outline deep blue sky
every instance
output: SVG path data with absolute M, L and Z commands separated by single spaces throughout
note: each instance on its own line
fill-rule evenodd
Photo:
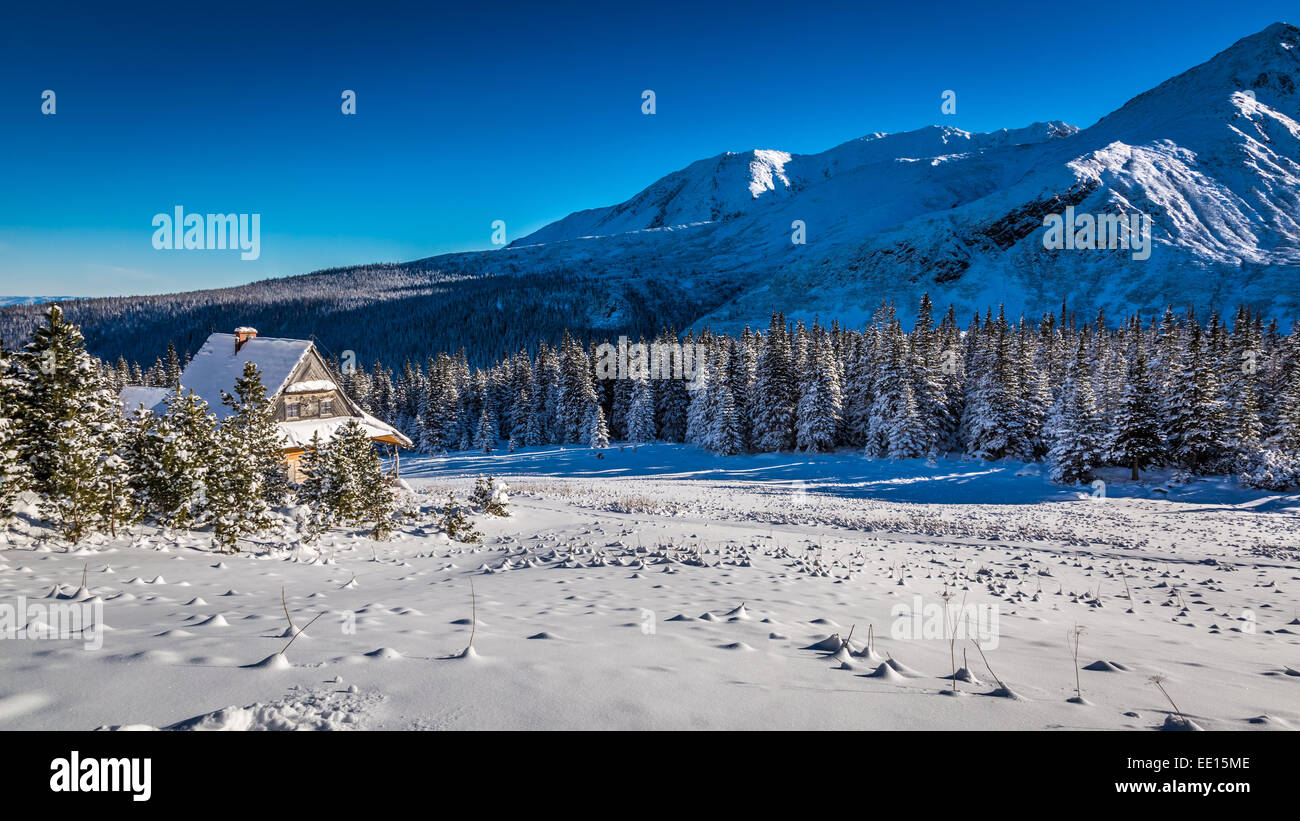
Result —
M 1162 0 L 1094 7 L 1036 2 L 779 3 L 583 2 L 516 3 L 498 0 L 467 4 L 316 3 L 270 8 L 233 2 L 130 4 L 42 2 L 0 12 L 0 294 L 113 295 L 216 287 L 339 265 L 413 259 L 451 250 L 489 248 L 492 220 L 505 220 L 511 240 L 573 211 L 622 201 L 670 170 L 724 151 L 766 147 L 812 153 L 873 131 L 900 131 L 941 123 L 979 132 L 1057 118 L 1085 127 L 1139 93 L 1278 20 L 1296 17 L 1294 1 L 1234 3 Z M 179 204 L 194 212 L 261 213 L 262 256 L 246 262 L 233 252 L 155 251 L 151 218 Z M 342 89 L 358 92 L 357 116 L 340 114 Z M 957 116 L 940 114 L 940 93 L 957 91 Z M 42 90 L 57 91 L 57 114 L 40 114 Z M 641 115 L 641 90 L 656 91 L 658 113 Z

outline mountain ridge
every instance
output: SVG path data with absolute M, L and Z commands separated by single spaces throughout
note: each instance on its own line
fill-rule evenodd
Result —
M 1001 304 L 1012 314 L 1054 311 L 1064 302 L 1081 311 L 1149 314 L 1170 305 L 1228 309 L 1244 304 L 1288 322 L 1300 316 L 1300 28 L 1277 22 L 1128 101 L 1086 129 L 1051 120 L 982 134 L 937 125 L 893 134 L 872 133 L 808 155 L 767 148 L 717 154 L 666 175 L 621 203 L 575 212 L 499 249 L 439 255 L 406 263 L 334 269 L 224 289 L 163 296 L 78 301 L 67 307 L 98 354 L 150 359 L 145 348 L 175 337 L 182 350 L 208 332 L 251 323 L 278 335 L 315 336 L 333 350 L 367 349 L 394 361 L 468 343 L 487 358 L 555 336 L 565 328 L 591 336 L 646 335 L 663 328 L 764 326 L 771 311 L 857 325 L 883 301 L 895 301 L 907 315 L 923 293 L 966 314 Z M 1088 214 L 1148 214 L 1153 223 L 1151 259 L 1137 260 L 1123 250 L 1051 251 L 1042 242 L 1043 217 L 1069 207 Z M 0 307 L 0 338 L 17 339 L 36 321 L 34 307 Z M 383 339 L 346 327 L 384 322 Z M 802 224 L 806 243 L 793 242 Z

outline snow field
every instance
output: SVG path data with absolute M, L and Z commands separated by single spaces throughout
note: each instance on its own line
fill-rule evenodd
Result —
M 1105 501 L 1053 485 L 1020 466 L 959 461 L 871 463 L 850 455 L 712 458 L 685 447 L 610 449 L 600 461 L 584 448 L 410 460 L 408 481 L 434 498 L 451 486 L 463 496 L 479 472 L 505 476 L 513 487 L 510 519 L 477 519 L 484 545 L 454 545 L 429 526 L 409 526 L 385 543 L 336 530 L 316 545 L 214 555 L 206 533 L 166 536 L 149 530 L 72 550 L 15 533 L 0 554 L 0 604 L 54 593 L 77 597 L 84 571 L 88 595 L 102 599 L 107 628 L 101 650 L 86 650 L 80 641 L 1 640 L 0 728 L 320 729 L 619 728 L 1155 729 L 1175 711 L 1148 679 L 1158 674 L 1183 715 L 1204 729 L 1300 727 L 1296 497 L 1247 492 L 1216 481 L 1160 491 L 1113 482 Z M 894 606 L 942 603 L 945 591 L 969 605 L 998 606 L 999 636 L 984 660 L 971 642 L 894 637 Z M 1079 662 L 1085 704 L 1074 704 L 1075 672 L 1065 635 L 1081 626 Z M 955 654 L 960 698 L 948 695 Z M 996 697 L 999 679 L 1019 698 Z

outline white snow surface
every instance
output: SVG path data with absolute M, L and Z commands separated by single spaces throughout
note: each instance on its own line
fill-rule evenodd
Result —
M 337 386 L 332 380 L 306 380 L 291 383 L 285 388 L 285 392 L 289 394 L 319 392 L 337 390 Z
M 815 728 L 1158 729 L 1174 710 L 1147 678 L 1157 673 L 1185 716 L 1206 729 L 1284 729 L 1300 725 L 1300 496 L 1249 492 L 1222 478 L 1175 485 L 1162 473 L 1135 484 L 1107 472 L 1105 493 L 1050 485 L 1034 465 L 953 460 L 870 463 L 856 454 L 712 457 L 681 445 L 609 448 L 599 460 L 586 448 L 525 449 L 517 453 L 403 459 L 407 481 L 431 505 L 453 488 L 464 498 L 477 475 L 491 473 L 511 484 L 511 517 L 477 519 L 482 545 L 452 544 L 429 523 L 405 525 L 391 541 L 375 543 L 352 531 L 334 530 L 313 547 L 279 535 L 228 556 L 211 552 L 208 533 L 167 534 L 143 527 L 122 538 L 68 547 L 21 516 L 0 544 L 0 603 L 51 596 L 102 603 L 107 628 L 98 651 L 69 640 L 0 639 L 0 729 Z M 956 647 L 960 697 L 945 696 L 953 664 L 947 640 L 894 637 L 891 609 L 918 596 L 930 605 L 947 591 L 970 605 L 998 605 L 1001 636 L 985 662 L 970 643 Z M 1064 637 L 1082 626 L 1079 663 L 1085 704 L 1074 704 L 1075 671 Z M 998 678 L 1020 698 L 993 696 Z M 281 608 L 282 589 L 298 638 Z
M 123 413 L 129 417 L 137 409 L 154 410 L 162 407 L 171 391 L 167 388 L 140 386 L 126 386 L 121 389 L 119 397 L 123 407 Z

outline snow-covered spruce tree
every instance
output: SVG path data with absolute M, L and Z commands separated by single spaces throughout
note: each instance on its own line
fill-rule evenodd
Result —
M 312 438 L 306 450 L 302 455 L 298 465 L 298 472 L 301 478 L 296 487 L 295 500 L 297 504 L 314 508 L 326 505 L 327 489 L 328 442 L 321 439 L 319 432 L 313 432 Z
M 1151 371 L 1160 404 L 1160 427 L 1166 438 L 1172 437 L 1175 426 L 1175 416 L 1178 410 L 1175 397 L 1178 386 L 1178 379 L 1183 367 L 1183 350 L 1185 343 L 1185 330 L 1171 308 L 1167 306 L 1157 328 L 1151 359 Z M 1171 455 L 1168 461 L 1175 462 Z
M 123 381 L 122 374 L 122 366 L 125 365 L 125 361 L 120 355 L 117 363 L 111 366 L 106 362 L 100 362 L 101 370 L 101 376 L 107 388 L 115 393 L 120 393 L 121 388 L 130 383 Z M 129 373 L 129 366 L 126 366 L 126 372 Z
M 562 417 L 562 409 L 564 396 L 563 362 L 561 351 L 555 347 L 539 346 L 539 354 L 537 372 L 537 381 L 541 383 L 540 398 L 544 400 L 544 409 L 540 410 L 542 422 L 541 428 L 545 433 L 547 443 L 561 443 L 566 441 L 565 421 Z M 543 360 L 542 351 L 547 351 L 550 355 Z
M 479 422 L 486 405 L 486 379 L 481 371 L 476 371 L 459 391 L 459 400 L 456 414 L 458 421 L 459 439 L 454 446 L 455 450 L 466 451 L 473 449 Z
M 527 351 L 521 349 L 507 363 L 507 373 L 508 383 L 504 392 L 504 400 L 503 412 L 506 417 L 509 437 L 522 444 L 525 436 L 531 411 L 531 395 L 533 380 L 533 367 Z
M 810 333 L 802 320 L 796 320 L 793 333 L 791 337 L 791 357 L 793 373 L 792 385 L 793 389 L 792 398 L 796 406 L 804 388 L 804 383 L 809 373 L 809 360 L 812 347 Z
M 1232 381 L 1233 387 L 1224 395 L 1227 408 L 1229 434 L 1227 444 L 1238 461 L 1246 459 L 1259 449 L 1263 433 L 1259 412 L 1259 402 L 1258 393 L 1253 378 L 1247 375 L 1243 375 Z
M 175 346 L 174 341 L 169 341 L 167 349 L 166 357 L 163 364 L 163 377 L 167 386 L 178 384 L 183 367 Z
M 760 452 L 772 452 L 792 449 L 795 443 L 795 418 L 796 402 L 794 362 L 788 330 L 783 316 L 774 313 L 756 362 L 751 414 L 753 447 Z
M 368 526 L 374 539 L 386 538 L 392 528 L 392 514 L 396 506 L 394 490 L 383 473 L 382 461 L 366 431 L 356 420 L 350 420 L 335 430 L 329 442 L 322 442 L 316 434 L 300 466 L 305 478 L 298 490 L 298 501 L 312 512 L 299 526 L 309 539 L 336 523 L 352 526 Z
M 381 475 L 380 480 L 369 483 L 364 489 L 362 503 L 364 513 L 362 522 L 370 528 L 370 538 L 377 540 L 386 540 L 391 534 L 394 527 L 393 514 L 397 508 L 397 498 L 393 487 Z M 378 462 L 379 456 L 374 453 L 374 458 Z
M 116 538 L 121 527 L 139 522 L 140 512 L 131 482 L 132 466 L 123 455 L 127 453 L 128 429 L 118 413 L 112 424 L 103 426 L 100 432 L 105 449 L 101 456 L 102 463 L 98 472 L 96 494 L 98 501 L 100 526 L 108 531 L 110 537 Z
M 363 475 L 360 469 L 369 457 L 374 455 L 373 445 L 364 430 L 352 419 L 349 423 L 336 429 L 325 448 L 324 465 L 324 499 L 332 520 L 346 524 L 357 524 L 364 516 L 363 491 L 366 481 L 375 477 Z
M 344 369 L 343 378 L 343 385 L 346 391 L 366 413 L 374 415 L 375 411 L 373 399 L 373 382 L 370 374 L 360 367 L 353 366 Z
M 435 363 L 431 364 L 425 383 L 425 388 L 419 399 L 419 409 L 412 439 L 419 451 L 425 453 L 437 453 L 443 450 L 441 435 L 442 420 L 435 397 L 437 372 Z
M 743 442 L 741 424 L 730 385 L 728 358 L 725 348 L 719 346 L 710 359 L 707 384 L 704 390 L 704 416 L 700 447 L 719 455 L 734 455 L 743 452 Z
M 426 380 L 421 415 L 423 424 L 419 432 L 421 448 L 427 452 L 443 452 L 455 448 L 460 438 L 458 411 L 460 400 L 456 377 L 456 367 L 451 357 L 440 352 Z
M 702 352 L 701 361 L 697 362 L 695 376 L 687 386 L 689 399 L 685 419 L 685 441 L 705 449 L 709 428 L 709 419 L 708 410 L 709 394 L 708 390 L 709 382 L 713 377 L 713 371 L 711 367 L 711 351 L 704 347 L 700 342 Z
M 982 343 L 983 329 L 981 325 L 980 315 L 976 312 L 966 330 L 959 335 L 958 351 L 961 362 L 962 379 L 958 387 L 961 412 L 954 437 L 955 442 L 968 456 L 973 453 L 972 435 L 976 422 L 983 410 L 981 397 L 977 396 L 976 386 L 988 366 L 987 356 Z
M 150 410 L 138 406 L 130 410 L 124 422 L 125 440 L 123 453 L 130 467 L 129 484 L 140 520 L 154 520 L 158 517 L 159 505 L 156 500 L 159 489 L 160 457 L 163 441 L 159 433 L 159 418 Z
M 1256 333 L 1261 340 L 1262 353 L 1260 359 L 1261 363 L 1256 380 L 1260 405 L 1260 418 L 1264 441 L 1274 440 L 1281 427 L 1289 381 L 1299 348 L 1291 347 L 1294 335 L 1290 338 L 1283 336 L 1278 321 L 1274 318 L 1265 327 L 1260 316 L 1255 315 Z
M 538 353 L 530 376 L 529 403 L 520 443 L 527 446 L 538 446 L 551 442 L 551 429 L 555 426 L 549 421 L 551 417 L 550 402 L 555 390 L 554 383 L 546 380 L 559 378 L 554 367 L 550 346 L 543 340 L 538 346 Z
M 1131 344 L 1124 380 L 1123 392 L 1112 425 L 1114 436 L 1110 450 L 1112 459 L 1131 468 L 1131 480 L 1138 481 L 1141 470 L 1157 461 L 1165 445 L 1159 426 L 1160 413 L 1141 340 L 1137 339 Z
M 408 358 L 403 363 L 396 376 L 393 388 L 393 408 L 391 417 L 398 428 L 405 430 L 415 430 L 415 422 L 420 410 L 420 398 L 423 393 L 423 378 Z
M 589 414 L 586 429 L 586 440 L 589 447 L 598 451 L 609 447 L 609 434 L 603 409 L 597 404 L 592 404 Z
M 872 367 L 867 375 L 870 382 L 870 393 L 872 398 L 866 422 L 864 453 L 868 458 L 883 458 L 888 450 L 887 429 L 892 410 L 891 394 L 896 391 L 900 380 L 899 363 L 901 352 L 894 334 L 895 328 L 901 333 L 892 304 L 884 303 L 874 312 L 872 325 L 869 329 Z
M 962 449 L 960 438 L 960 426 L 964 410 L 965 392 L 965 365 L 962 355 L 962 335 L 956 319 L 955 309 L 950 306 L 939 328 L 939 351 L 941 379 L 944 396 L 944 406 L 938 449 L 942 453 Z
M 166 412 L 158 422 L 155 472 L 150 479 L 152 503 L 159 522 L 166 526 L 181 529 L 189 529 L 202 522 L 206 513 L 207 487 L 210 475 L 214 470 L 214 457 L 218 450 L 216 417 L 209 409 L 206 401 L 181 386 L 178 381 L 166 400 Z
M 618 440 L 628 440 L 627 419 L 632 400 L 633 384 L 631 378 L 616 378 L 612 380 L 597 380 L 596 385 L 597 392 L 603 405 L 604 393 L 612 394 L 611 400 L 608 404 L 609 410 L 608 418 L 611 438 Z M 612 382 L 612 387 L 607 383 Z
M 477 479 L 469 501 L 484 514 L 500 517 L 506 517 L 510 515 L 507 507 L 509 499 L 508 494 L 508 485 L 492 476 L 481 476 Z
M 26 464 L 20 459 L 20 434 L 19 421 L 16 417 L 18 408 L 17 399 L 18 382 L 14 376 L 10 354 L 0 344 L 0 523 L 12 515 L 12 506 L 18 495 L 29 487 L 29 475 Z
M 807 356 L 801 396 L 797 406 L 796 446 L 801 450 L 811 452 L 825 452 L 833 449 L 838 439 L 842 418 L 842 391 L 829 338 L 823 329 L 814 328 Z
M 909 342 L 911 362 L 912 391 L 916 407 L 916 420 L 921 429 L 922 441 L 921 454 L 937 453 L 944 449 L 944 442 L 951 427 L 943 374 L 944 364 L 949 361 L 941 353 L 941 334 L 933 325 L 933 309 L 929 294 L 924 293 Z
M 1085 328 L 1089 370 L 1097 413 L 1102 420 L 1113 421 L 1123 386 L 1124 364 L 1123 358 L 1113 344 L 1114 338 L 1107 328 L 1104 312 L 1099 310 L 1094 325 Z M 1100 442 L 1103 454 L 1110 454 L 1113 443 L 1113 433 L 1109 424 L 1102 424 Z
M 975 348 L 971 365 L 967 369 L 970 385 L 967 395 L 963 428 L 967 437 L 967 452 L 976 457 L 993 460 L 1009 457 L 1028 456 L 1021 415 L 1021 391 L 1016 379 L 1011 334 L 1001 308 L 996 323 L 990 315 L 972 341 Z
M 874 400 L 869 418 L 867 442 L 868 455 L 873 457 L 914 458 L 925 455 L 929 450 L 925 426 L 920 418 L 913 388 L 916 381 L 914 367 L 916 363 L 911 354 L 908 341 L 891 306 L 881 314 L 887 323 L 878 333 L 878 361 L 873 388 Z
M 1300 488 L 1300 324 L 1289 338 L 1283 341 L 1273 330 L 1271 343 L 1276 347 L 1272 352 L 1269 382 L 1279 394 L 1269 412 L 1273 421 L 1267 447 L 1262 447 L 1242 460 L 1244 465 L 1238 480 L 1245 486 L 1273 491 L 1286 491 Z
M 382 419 L 392 419 L 394 410 L 393 403 L 393 387 L 391 371 L 383 366 L 377 359 L 371 370 L 371 398 L 375 415 Z
M 340 519 L 352 525 L 369 527 L 371 538 L 378 540 L 386 539 L 392 531 L 392 515 L 396 507 L 395 490 L 384 475 L 382 460 L 364 428 L 354 418 L 336 431 L 330 442 L 327 474 L 331 483 L 326 490 L 326 497 L 334 507 Z M 345 478 L 352 485 L 345 490 L 332 484 L 336 475 Z M 347 466 L 336 474 L 332 467 L 341 462 Z M 346 504 L 336 501 L 345 493 L 348 498 Z
M 1225 455 L 1226 413 L 1220 394 L 1216 369 L 1205 349 L 1203 331 L 1195 321 L 1188 323 L 1186 343 L 1180 353 L 1177 380 L 1170 385 L 1172 393 L 1168 405 L 1168 429 L 1169 443 L 1174 459 L 1180 464 L 1194 472 L 1202 471 Z
M 658 363 L 660 368 L 654 390 L 657 439 L 667 442 L 686 442 L 686 416 L 690 398 L 687 388 L 688 375 L 685 362 L 679 359 L 667 373 L 663 373 L 664 361 Z M 677 349 L 678 340 L 674 331 L 666 331 L 657 338 L 662 350 L 685 351 L 685 346 Z M 675 364 L 681 364 L 680 374 L 675 368 Z
M 636 443 L 653 442 L 656 436 L 654 385 L 648 377 L 643 375 L 632 381 L 631 401 L 627 414 L 627 440 Z
M 286 464 L 283 459 L 281 434 L 274 419 L 274 405 L 266 395 L 260 373 L 251 363 L 246 363 L 244 374 L 235 382 L 235 415 L 246 414 L 249 425 L 245 430 L 256 457 L 256 463 L 263 476 L 263 497 L 272 508 L 286 504 L 292 491 Z
M 546 444 L 549 440 L 546 406 L 548 391 L 536 391 L 532 394 L 528 416 L 522 440 L 523 445 L 536 446 Z
M 916 458 L 933 453 L 930 435 L 920 416 L 909 382 L 903 382 L 897 399 L 896 410 L 888 426 L 886 435 L 888 443 L 887 456 L 891 459 L 905 459 Z
M 485 454 L 490 454 L 495 450 L 499 440 L 487 406 L 485 404 L 480 413 L 473 443 L 475 450 Z
M 297 487 L 296 502 L 307 510 L 297 523 L 299 533 L 306 542 L 313 542 L 333 524 L 334 516 L 329 503 L 329 444 L 321 439 L 318 432 L 314 432 L 310 443 L 299 464 L 299 470 L 303 478 Z
M 1277 492 L 1294 490 L 1300 487 L 1300 455 L 1293 451 L 1275 450 L 1259 450 L 1248 463 L 1239 477 L 1240 484 L 1248 487 Z
M 843 414 L 842 433 L 845 443 L 852 447 L 861 448 L 866 446 L 871 412 L 874 363 L 870 354 L 872 347 L 865 336 L 855 334 L 849 341 L 845 351 L 845 378 L 843 390 Z
M 1220 398 L 1226 409 L 1228 429 L 1227 446 L 1232 451 L 1237 468 L 1244 466 L 1257 452 L 1263 437 L 1263 429 L 1260 410 L 1258 373 L 1263 361 L 1262 341 L 1248 309 L 1244 307 L 1237 313 L 1231 337 L 1222 343 L 1224 361 L 1221 366 L 1221 389 Z
M 482 540 L 482 534 L 474 529 L 473 524 L 465 508 L 456 498 L 454 492 L 449 491 L 447 500 L 440 512 L 439 526 L 450 540 L 460 542 L 477 542 Z
M 249 361 L 235 384 L 235 393 L 223 395 L 223 403 L 232 410 L 217 429 L 217 459 L 214 463 L 207 484 L 207 500 L 213 523 L 214 544 L 224 551 L 238 551 L 238 539 L 267 532 L 276 524 L 271 508 L 284 503 L 288 489 L 287 473 L 281 457 L 280 436 L 272 417 L 273 407 L 266 395 L 259 369 Z
M 1300 363 L 1291 368 L 1290 374 L 1285 380 L 1285 385 L 1279 409 L 1276 440 L 1281 449 L 1294 453 L 1300 454 Z
M 448 419 L 447 450 L 467 450 L 471 445 L 479 413 L 481 400 L 475 380 L 463 351 L 459 352 L 449 359 L 451 384 L 452 389 L 448 398 L 450 402 L 445 411 Z
M 1087 481 L 1092 478 L 1094 469 L 1104 464 L 1102 445 L 1103 430 L 1093 394 L 1084 339 L 1081 334 L 1074 363 L 1069 368 L 1057 402 L 1048 420 L 1047 429 L 1052 442 L 1048 455 L 1053 481 L 1069 484 Z
M 104 524 L 114 529 L 128 494 L 123 494 L 120 482 L 125 478 L 118 460 L 111 459 L 122 442 L 122 417 L 117 399 L 106 387 L 97 365 L 87 352 L 79 328 L 65 320 L 59 305 L 49 307 L 45 324 L 35 328 L 32 339 L 15 358 L 15 402 L 19 427 L 18 459 L 30 473 L 32 487 L 40 497 L 40 509 L 69 541 L 78 541 Z
M 1035 458 L 1045 454 L 1047 448 L 1044 435 L 1046 418 L 1052 404 L 1051 382 L 1047 370 L 1046 355 L 1041 346 L 1041 337 L 1022 319 L 1016 333 L 1015 357 L 1016 365 L 1016 381 L 1020 389 L 1019 402 L 1024 448 L 1023 455 L 1027 458 Z
M 517 388 L 511 401 L 509 413 L 510 420 L 509 440 L 515 450 L 525 443 L 526 435 L 531 423 L 531 417 L 533 412 L 532 399 L 527 386 Z
M 752 333 L 749 327 L 745 326 L 740 337 L 732 343 L 728 363 L 729 367 L 728 384 L 731 391 L 739 428 L 741 452 L 751 450 L 753 443 L 753 423 L 752 419 L 758 349 L 756 335 Z M 836 374 L 842 383 L 842 371 Z M 839 365 L 837 357 L 836 362 L 837 370 Z
M 598 407 L 597 397 L 590 362 L 581 344 L 566 334 L 561 353 L 561 391 L 559 399 L 559 422 L 564 434 L 564 442 L 591 444 L 593 409 Z M 607 439 L 608 431 L 603 412 L 601 412 L 601 425 Z
M 510 432 L 507 444 L 508 452 L 513 453 L 524 445 L 531 414 L 531 403 L 529 395 L 525 389 L 519 389 L 511 403 L 510 416 Z

